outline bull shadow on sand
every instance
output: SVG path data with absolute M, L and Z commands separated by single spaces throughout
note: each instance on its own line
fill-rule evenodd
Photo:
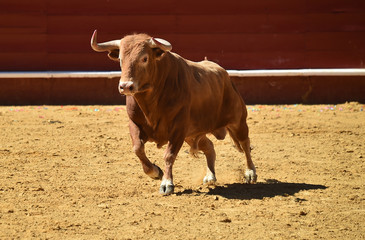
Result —
M 194 192 L 197 194 L 217 195 L 228 199 L 232 199 L 249 200 L 256 199 L 271 198 L 277 196 L 292 196 L 297 193 L 304 190 L 309 190 L 326 189 L 327 187 L 323 185 L 310 184 L 302 183 L 293 183 L 281 182 L 277 180 L 273 179 L 266 179 L 265 182 L 261 182 L 254 184 L 237 183 L 229 184 L 221 186 L 216 186 L 212 188 L 208 188 L 208 192 L 195 191 L 186 189 L 182 192 L 176 194 L 178 195 L 191 194 Z

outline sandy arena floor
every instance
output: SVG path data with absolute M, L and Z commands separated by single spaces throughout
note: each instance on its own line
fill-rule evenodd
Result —
M 152 180 L 144 174 L 137 158 L 132 151 L 127 125 L 128 121 L 124 106 L 52 106 L 0 107 L 0 239 L 223 239 L 365 239 L 365 106 L 357 102 L 338 105 L 322 105 L 248 106 L 253 159 L 257 167 L 259 182 L 254 185 L 243 184 L 243 155 L 235 150 L 229 136 L 223 141 L 214 140 L 217 156 L 217 170 L 218 186 L 209 188 L 201 184 L 205 172 L 205 159 L 202 154 L 196 159 L 189 156 L 187 144 L 183 146 L 174 166 L 175 194 L 165 197 L 159 195 L 158 190 L 160 182 Z M 163 167 L 163 149 L 158 150 L 154 144 L 148 144 L 147 153 L 152 161 Z

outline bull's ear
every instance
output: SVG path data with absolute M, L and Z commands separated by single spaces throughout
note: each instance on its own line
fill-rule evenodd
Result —
M 111 60 L 119 62 L 119 49 L 114 49 L 110 51 L 109 50 L 108 56 Z
M 154 50 L 153 48 L 153 53 L 156 60 L 160 60 L 166 52 L 162 50 L 159 48 L 155 48 Z
M 157 60 L 159 60 L 163 57 L 166 52 L 168 52 L 172 50 L 172 45 L 167 41 L 163 39 L 157 38 L 153 38 L 153 37 L 148 40 L 148 41 L 149 46 L 152 48 L 154 55 Z

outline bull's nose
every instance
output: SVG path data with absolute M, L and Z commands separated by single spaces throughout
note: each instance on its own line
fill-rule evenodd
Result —
M 121 93 L 125 94 L 132 93 L 134 89 L 134 85 L 133 82 L 129 81 L 127 82 L 120 82 L 119 87 L 120 94 Z

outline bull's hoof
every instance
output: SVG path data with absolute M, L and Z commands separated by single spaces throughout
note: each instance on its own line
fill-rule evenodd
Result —
M 158 176 L 157 176 L 152 179 L 157 180 L 162 180 L 162 178 L 164 174 L 160 167 L 158 167 L 158 166 L 154 164 L 154 167 L 157 168 L 158 172 Z
M 248 169 L 247 171 L 246 169 L 245 175 L 245 179 L 246 183 L 251 184 L 253 184 L 257 182 L 257 176 L 255 171 L 253 170 Z
M 145 173 L 150 177 L 155 180 L 161 180 L 163 176 L 163 172 L 157 165 L 153 164 L 152 170 L 148 171 L 150 172 Z
M 215 185 L 217 180 L 214 174 L 208 174 L 204 177 L 203 182 L 203 184 L 211 185 Z
M 160 194 L 165 195 L 169 195 L 174 193 L 174 186 L 171 180 L 168 180 L 164 179 L 161 184 L 159 190 Z

